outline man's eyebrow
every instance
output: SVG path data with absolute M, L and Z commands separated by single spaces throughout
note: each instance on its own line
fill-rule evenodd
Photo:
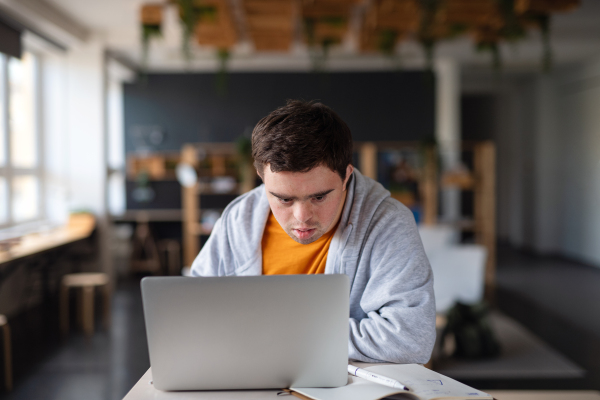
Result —
M 330 189 L 323 191 L 319 192 L 306 196 L 306 198 L 309 198 L 325 196 L 336 189 Z M 297 200 L 298 198 L 294 196 L 288 196 L 270 191 L 269 193 L 274 196 L 281 199 L 292 200 Z

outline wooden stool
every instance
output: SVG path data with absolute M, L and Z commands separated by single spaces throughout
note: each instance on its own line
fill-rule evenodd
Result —
M 10 329 L 6 318 L 4 315 L 0 315 L 0 326 L 3 330 L 4 348 L 4 358 L 5 380 L 5 386 L 8 391 L 12 390 L 12 368 L 11 345 L 11 340 Z
M 68 301 L 70 288 L 81 288 L 78 300 L 78 319 L 83 328 L 84 332 L 88 337 L 93 335 L 94 329 L 94 287 L 102 287 L 104 294 L 104 325 L 107 330 L 110 325 L 110 288 L 108 275 L 104 273 L 77 273 L 65 275 L 62 279 L 60 293 L 60 319 L 61 331 L 63 335 L 67 335 L 69 328 L 69 306 Z
M 180 251 L 181 253 L 180 244 L 177 240 L 169 239 L 163 239 L 158 242 L 158 247 L 161 258 L 161 262 L 164 268 L 164 273 L 167 275 L 181 275 L 181 267 L 182 269 Z

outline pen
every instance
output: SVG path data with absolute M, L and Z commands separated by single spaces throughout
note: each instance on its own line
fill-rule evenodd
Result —
M 410 390 L 407 387 L 401 383 L 393 379 L 380 375 L 371 372 L 361 368 L 352 365 L 348 365 L 348 372 L 352 375 L 383 385 L 408 391 Z

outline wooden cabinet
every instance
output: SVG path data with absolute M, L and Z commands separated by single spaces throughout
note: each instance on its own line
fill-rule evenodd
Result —
M 450 222 L 463 231 L 473 232 L 474 241 L 486 247 L 488 256 L 485 275 L 486 297 L 491 301 L 494 295 L 496 262 L 495 181 L 495 144 L 489 140 L 480 142 L 470 142 L 462 144 L 462 151 L 470 160 L 469 165 L 457 170 L 439 173 L 437 152 L 435 146 L 426 146 L 413 142 L 355 142 L 355 149 L 358 156 L 358 167 L 363 174 L 374 179 L 382 181 L 381 158 L 384 153 L 392 151 L 416 153 L 418 160 L 413 167 L 415 180 L 418 184 L 419 206 L 421 213 L 421 223 L 428 225 L 436 224 L 438 220 L 438 199 L 440 190 L 447 188 L 455 188 L 472 193 L 473 201 L 472 217 Z M 391 195 L 410 207 L 412 199 L 395 195 L 393 189 Z
M 181 152 L 181 162 L 192 166 L 198 175 L 198 180 L 196 184 L 188 187 L 182 186 L 182 194 L 183 224 L 182 228 L 183 240 L 183 261 L 185 266 L 190 266 L 200 250 L 200 236 L 210 234 L 210 229 L 201 223 L 203 212 L 207 209 L 218 210 L 219 212 L 238 195 L 246 192 L 255 187 L 257 175 L 250 160 L 244 160 L 236 151 L 235 143 L 197 143 L 184 145 Z

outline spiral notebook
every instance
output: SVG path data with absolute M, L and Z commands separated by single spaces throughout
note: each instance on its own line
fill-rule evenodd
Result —
M 493 400 L 493 397 L 488 394 L 470 387 L 443 375 L 417 364 L 397 364 L 395 365 L 384 365 L 365 368 L 366 370 L 397 380 L 409 388 L 409 392 L 377 384 L 355 376 L 349 376 L 349 380 L 347 385 L 335 388 L 291 388 L 289 392 L 299 398 L 315 400 L 375 400 L 387 398 L 392 399 L 434 400 L 439 399 L 478 399 Z

